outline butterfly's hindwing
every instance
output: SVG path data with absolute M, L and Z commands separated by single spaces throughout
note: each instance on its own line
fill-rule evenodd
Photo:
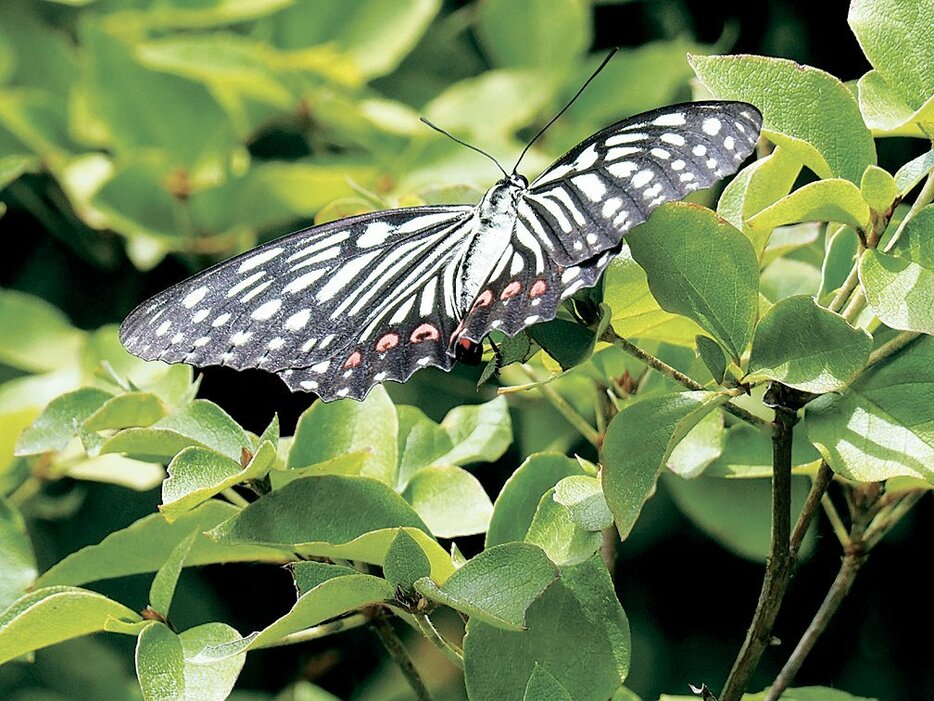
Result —
M 394 323 L 413 324 L 422 316 L 439 328 L 456 326 L 457 310 L 448 298 L 452 279 L 441 276 L 447 264 L 457 260 L 469 235 L 474 207 L 453 206 L 411 208 L 372 213 L 314 227 L 277 240 L 211 268 L 167 290 L 135 310 L 122 324 L 120 337 L 127 349 L 145 359 L 208 365 L 225 365 L 237 368 L 258 367 L 275 372 L 314 366 L 358 344 L 362 351 L 378 342 Z M 415 297 L 406 314 L 399 310 Z
M 679 200 L 696 189 L 707 187 L 736 170 L 753 151 L 761 127 L 762 115 L 750 104 L 737 102 L 697 102 L 670 106 L 635 116 L 604 129 L 583 141 L 549 167 L 532 183 L 518 206 L 518 216 L 557 262 L 566 266 L 590 259 L 600 252 L 618 247 L 624 234 L 647 218 L 651 211 L 664 202 Z

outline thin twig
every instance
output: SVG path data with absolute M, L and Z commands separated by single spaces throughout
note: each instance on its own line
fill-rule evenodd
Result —
M 371 617 L 365 614 L 358 613 L 339 619 L 307 628 L 255 646 L 255 649 L 285 646 L 323 638 L 345 630 L 355 628 L 370 622 Z
M 797 420 L 797 414 L 792 410 L 780 406 L 775 408 L 776 418 L 772 435 L 773 451 L 772 496 L 772 528 L 770 554 L 767 561 L 764 579 L 756 609 L 744 643 L 727 679 L 720 697 L 720 701 L 739 701 L 771 637 L 771 632 L 792 572 L 794 562 L 789 548 L 791 533 L 791 479 L 793 427 Z
M 387 619 L 383 616 L 377 616 L 370 621 L 373 627 L 390 656 L 402 672 L 415 694 L 416 698 L 420 701 L 431 701 L 432 697 L 424 682 L 415 667 L 407 650 Z
M 428 615 L 416 615 L 414 619 L 420 630 L 436 648 L 439 652 L 455 665 L 458 669 L 463 669 L 464 663 L 463 656 L 463 652 L 453 644 L 443 638 L 440 633 L 434 626 Z
M 792 557 L 796 559 L 802 542 L 819 505 L 833 477 L 833 471 L 826 462 L 822 460 L 818 472 L 813 481 L 808 495 L 791 535 L 789 547 Z
M 776 701 L 792 682 L 799 671 L 805 659 L 809 655 L 818 639 L 825 630 L 829 622 L 850 590 L 857 574 L 865 559 L 865 555 L 850 553 L 844 557 L 839 571 L 822 604 L 789 658 L 767 693 L 763 701 Z
M 911 331 L 903 331 L 871 353 L 867 362 L 867 368 L 896 353 L 912 343 L 923 334 Z
M 617 335 L 611 328 L 601 340 L 609 342 L 637 358 L 650 367 L 688 388 L 695 391 L 702 391 L 707 390 L 702 384 L 640 348 L 624 338 Z M 721 406 L 725 411 L 750 424 L 766 433 L 772 433 L 772 424 L 731 402 L 727 402 Z
M 844 548 L 848 546 L 850 541 L 850 535 L 830 497 L 826 493 L 822 497 L 821 502 L 827 517 L 831 524 L 833 530 L 839 541 Z
M 535 387 L 555 409 L 590 443 L 599 449 L 601 441 L 601 434 L 559 394 L 550 386 L 543 384 Z M 522 370 L 534 383 L 537 379 L 531 369 L 524 365 L 521 365 Z
M 859 283 L 858 270 L 858 265 L 854 263 L 847 277 L 842 285 L 837 291 L 827 308 L 831 311 L 836 312 L 843 308 L 853 291 Z
M 894 248 L 904 231 L 907 225 L 922 208 L 934 201 L 934 171 L 927 176 L 927 180 L 907 213 L 900 223 L 898 228 L 883 250 L 884 253 L 888 253 Z
M 906 494 L 872 521 L 865 533 L 864 538 L 867 551 L 874 547 L 910 510 L 924 495 L 927 491 L 921 490 L 906 493 Z
M 228 487 L 222 490 L 221 493 L 230 503 L 241 508 L 246 508 L 251 503 L 233 489 Z

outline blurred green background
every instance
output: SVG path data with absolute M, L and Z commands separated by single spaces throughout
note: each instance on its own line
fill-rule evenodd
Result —
M 0 0 L 0 223 L 7 252 L 0 265 L 0 285 L 41 297 L 86 331 L 117 322 L 140 300 L 210 263 L 312 222 L 402 204 L 475 201 L 498 175 L 490 163 L 419 124 L 421 114 L 511 164 L 528 138 L 569 98 L 612 45 L 624 47 L 597 82 L 545 136 L 522 164 L 529 176 L 586 135 L 616 120 L 661 104 L 691 99 L 686 53 L 756 53 L 796 59 L 851 81 L 869 69 L 846 23 L 847 2 L 824 2 L 817 22 L 812 2 L 706 3 L 666 0 L 631 2 L 568 0 L 449 2 L 438 0 Z M 633 627 L 631 687 L 645 699 L 687 691 L 686 684 L 722 681 L 742 640 L 759 588 L 762 566 L 729 553 L 687 521 L 664 483 L 619 554 L 618 592 Z M 917 563 L 921 534 L 931 532 L 929 509 L 873 555 L 845 606 L 798 678 L 800 686 L 834 681 L 855 694 L 890 699 L 928 698 L 934 679 L 926 649 L 908 639 L 920 622 L 908 591 L 923 585 Z M 328 640 L 251 654 L 238 684 L 239 699 L 277 693 L 298 679 L 311 680 L 344 699 L 407 698 L 407 689 L 371 634 L 359 629 Z M 134 693 L 131 639 L 98 636 L 39 652 L 36 664 L 0 667 L 0 699 L 125 698 Z M 154 510 L 159 493 L 63 479 L 28 513 L 41 568 Z M 182 628 L 221 619 L 242 631 L 254 630 L 288 609 L 293 597 L 288 573 L 270 567 L 229 565 L 184 572 L 173 614 Z M 290 394 L 274 376 L 214 368 L 205 371 L 202 395 L 218 402 L 249 429 L 259 432 L 277 410 L 287 435 L 311 397 Z M 476 472 L 492 496 L 528 452 L 550 447 L 594 457 L 547 408 L 516 401 L 517 445 L 497 464 Z M 835 541 L 820 532 L 815 553 L 796 578 L 775 633 L 790 642 L 799 637 L 838 567 Z M 489 397 L 475 393 L 476 369 L 466 368 L 451 377 L 427 371 L 391 393 L 400 402 L 418 404 L 437 420 L 450 406 Z M 148 576 L 96 585 L 130 606 L 146 602 Z M 463 697 L 456 671 L 439 661 L 424 668 L 438 686 L 450 679 L 450 699 Z M 894 138 L 880 144 L 880 165 L 903 162 L 906 146 Z M 777 672 L 786 651 L 767 656 L 753 688 L 763 687 Z M 20 366 L 2 364 L 0 382 L 27 374 Z M 421 661 L 436 662 L 430 649 L 418 650 Z M 481 545 L 460 543 L 468 556 Z

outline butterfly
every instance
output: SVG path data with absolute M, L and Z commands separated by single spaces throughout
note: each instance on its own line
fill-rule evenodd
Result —
M 754 149 L 763 120 L 757 108 L 744 102 L 708 101 L 673 105 L 640 114 L 607 127 L 577 144 L 531 182 L 514 169 L 489 188 L 478 205 L 424 206 L 377 211 L 308 228 L 270 242 L 210 268 L 158 294 L 132 311 L 120 327 L 120 339 L 129 352 L 148 360 L 262 369 L 278 374 L 293 391 L 311 391 L 325 401 L 345 397 L 361 400 L 373 385 L 389 380 L 402 382 L 427 365 L 449 371 L 460 356 L 475 354 L 484 338 L 494 330 L 512 336 L 527 326 L 553 319 L 561 302 L 582 288 L 594 286 L 622 245 L 623 236 L 663 203 L 679 199 L 736 171 Z

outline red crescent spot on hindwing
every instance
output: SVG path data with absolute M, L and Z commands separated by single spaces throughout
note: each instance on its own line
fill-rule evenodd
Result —
M 480 294 L 476 299 L 472 307 L 474 309 L 488 306 L 492 303 L 493 297 L 491 290 L 487 289 Z
M 343 367 L 349 369 L 355 368 L 360 365 L 362 358 L 360 352 L 355 350 L 346 360 Z
M 547 290 L 547 283 L 543 280 L 540 279 L 535 281 L 530 290 L 529 295 L 532 298 L 536 298 L 544 295 Z
M 385 352 L 397 346 L 399 341 L 399 336 L 395 333 L 389 333 L 379 339 L 376 345 L 376 350 L 379 352 Z
M 500 300 L 506 300 L 516 296 L 520 293 L 521 289 L 521 283 L 518 281 L 512 281 L 505 287 L 500 295 Z
M 410 343 L 420 343 L 427 340 L 438 340 L 440 335 L 437 327 L 429 323 L 423 323 L 413 331 L 410 337 Z
M 468 339 L 462 337 L 458 342 L 461 347 L 468 350 L 472 348 L 476 344 Z

